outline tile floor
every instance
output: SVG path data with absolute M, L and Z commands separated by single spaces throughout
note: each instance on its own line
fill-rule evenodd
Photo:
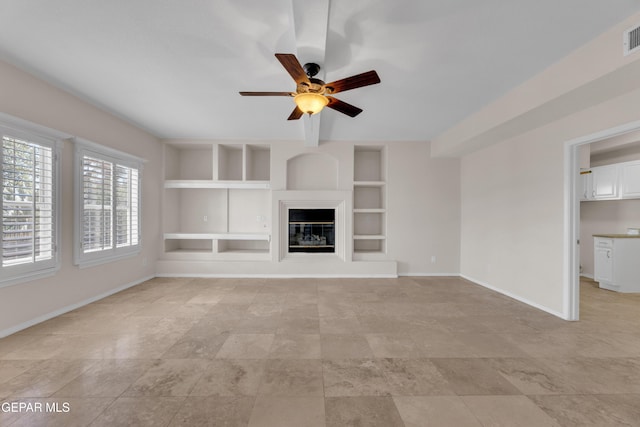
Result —
M 640 295 L 622 295 L 598 289 L 592 281 L 582 281 L 582 322 L 566 322 L 459 278 L 402 278 L 398 279 L 257 280 L 223 279 L 155 279 L 0 340 L 0 403 L 22 402 L 58 411 L 19 413 L 0 410 L 0 425 L 5 426 L 291 426 L 383 426 L 640 426 Z

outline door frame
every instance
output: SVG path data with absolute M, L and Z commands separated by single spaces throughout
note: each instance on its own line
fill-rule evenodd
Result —
M 613 137 L 640 130 L 640 121 L 635 121 L 566 141 L 564 145 L 565 172 L 564 205 L 564 228 L 565 232 L 564 241 L 564 300 L 563 312 L 565 319 L 574 321 L 579 320 L 580 286 L 580 248 L 579 244 L 580 232 L 580 212 L 578 147 L 584 145 L 589 144 Z

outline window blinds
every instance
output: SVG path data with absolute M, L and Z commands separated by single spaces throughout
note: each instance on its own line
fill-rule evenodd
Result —
M 3 136 L 2 159 L 2 267 L 53 259 L 54 254 L 54 215 L 53 192 L 53 153 L 51 148 L 19 139 Z

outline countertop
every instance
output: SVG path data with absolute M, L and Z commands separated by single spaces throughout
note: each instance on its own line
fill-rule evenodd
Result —
M 610 238 L 640 238 L 640 235 L 626 234 L 594 234 L 593 237 Z

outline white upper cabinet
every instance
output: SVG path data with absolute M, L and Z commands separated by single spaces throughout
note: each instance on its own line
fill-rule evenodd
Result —
M 632 162 L 628 163 L 622 164 L 620 169 L 621 179 L 621 198 L 640 198 L 640 162 Z
M 590 170 L 581 172 L 580 177 L 580 182 L 579 193 L 580 201 L 585 201 L 592 200 L 592 174 Z
M 618 165 L 609 165 L 605 166 L 595 167 L 591 169 L 592 188 L 591 199 L 598 200 L 615 199 L 619 198 L 619 184 L 618 186 L 619 170 Z

